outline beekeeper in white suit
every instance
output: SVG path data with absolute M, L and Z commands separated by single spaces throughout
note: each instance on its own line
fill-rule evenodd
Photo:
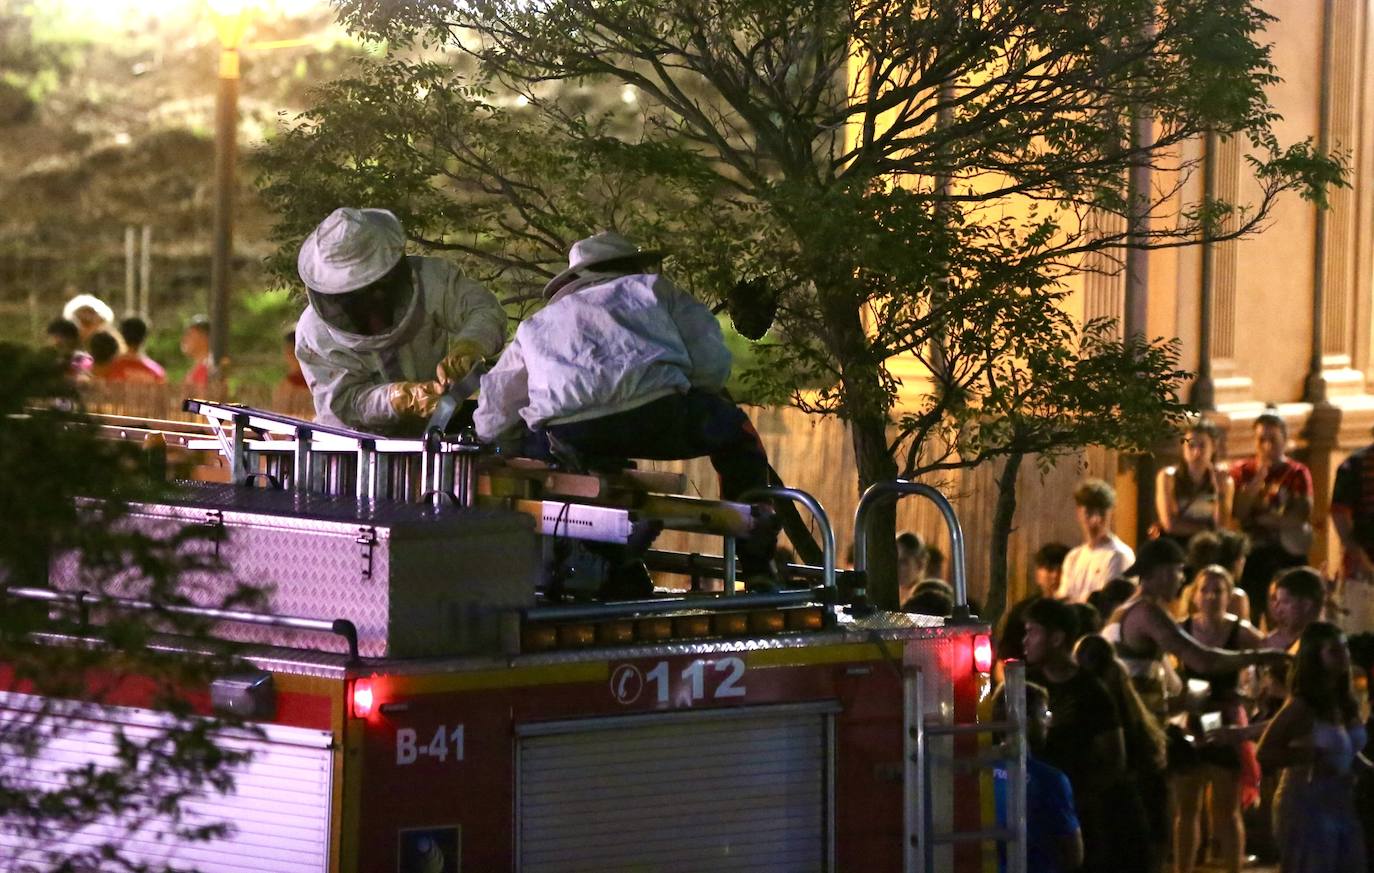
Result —
M 462 377 L 477 359 L 495 354 L 504 342 L 506 316 L 495 296 L 442 259 L 404 255 L 405 239 L 400 221 L 388 210 L 341 208 L 330 214 L 305 240 L 298 255 L 298 272 L 307 289 L 309 303 L 296 328 L 296 351 L 320 423 L 372 431 L 392 432 L 415 428 L 432 413 L 447 383 Z
M 524 453 L 533 457 L 553 457 L 552 437 L 560 446 L 588 456 L 616 458 L 681 459 L 708 455 L 719 476 L 721 497 L 732 500 L 750 489 L 770 485 L 770 469 L 764 447 L 746 414 L 721 392 L 731 371 L 731 356 L 712 311 L 666 278 L 650 271 L 662 257 L 658 252 L 644 251 L 616 232 L 603 232 L 572 245 L 568 266 L 543 289 L 548 305 L 522 322 L 496 366 L 483 377 L 474 423 L 478 437 L 491 443 L 519 437 Z M 745 577 L 771 576 L 776 529 L 760 526 L 739 546 L 740 568 Z

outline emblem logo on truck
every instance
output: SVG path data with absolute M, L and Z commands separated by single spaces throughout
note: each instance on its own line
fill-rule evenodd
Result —
M 625 663 L 618 666 L 612 674 L 610 681 L 611 692 L 619 703 L 626 705 L 634 703 L 643 691 L 644 683 L 643 673 L 633 664 Z

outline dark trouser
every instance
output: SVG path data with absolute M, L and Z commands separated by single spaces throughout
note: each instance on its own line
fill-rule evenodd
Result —
M 720 479 L 721 499 L 734 500 L 750 489 L 769 485 L 769 464 L 764 447 L 748 416 L 735 404 L 716 393 L 694 390 L 684 394 L 671 394 L 635 408 L 597 418 L 548 426 L 540 431 L 532 431 L 525 442 L 524 452 L 531 457 L 552 459 L 548 435 L 586 457 L 662 460 L 683 460 L 707 455 Z M 766 571 L 776 545 L 776 531 L 771 524 L 764 524 L 758 535 L 739 542 L 740 569 L 745 575 Z
M 1269 586 L 1276 574 L 1285 569 L 1306 564 L 1306 557 L 1292 555 L 1278 544 L 1259 544 L 1254 547 L 1247 557 L 1240 584 L 1250 598 L 1251 621 L 1258 626 L 1260 617 L 1267 615 Z

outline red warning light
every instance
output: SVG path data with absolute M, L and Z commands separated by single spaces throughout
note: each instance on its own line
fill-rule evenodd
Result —
M 356 679 L 353 685 L 352 700 L 353 715 L 357 718 L 367 718 L 373 710 L 374 698 L 372 683 L 371 679 L 365 678 Z
M 981 673 L 989 673 L 993 665 L 993 647 L 989 636 L 985 634 L 980 634 L 974 637 L 973 648 L 973 658 L 975 669 Z

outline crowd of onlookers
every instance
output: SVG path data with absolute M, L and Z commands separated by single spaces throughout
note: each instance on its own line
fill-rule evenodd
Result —
M 124 382 L 140 384 L 162 384 L 166 382 L 166 372 L 163 366 L 148 356 L 143 348 L 148 336 L 148 324 L 140 316 L 132 315 L 115 324 L 113 311 L 100 299 L 91 295 L 80 295 L 67 302 L 62 315 L 49 323 L 47 329 L 47 343 L 59 356 L 70 377 L 79 384 L 90 382 Z
M 1184 434 L 1180 462 L 1161 471 L 1156 482 L 1156 525 L 1134 551 L 1113 532 L 1114 490 L 1100 479 L 1081 482 L 1074 495 L 1082 541 L 1074 546 L 1046 543 L 1035 555 L 1034 591 L 1007 610 L 997 629 L 998 673 L 1011 658 L 1026 664 L 1029 727 L 1028 816 L 1029 869 L 1037 871 L 1238 871 L 1250 861 L 1279 862 L 1284 873 L 1356 873 L 1370 869 L 1363 834 L 1365 788 L 1365 669 L 1355 668 L 1342 624 L 1361 631 L 1360 618 L 1342 609 L 1343 588 L 1368 585 L 1366 554 L 1350 557 L 1332 575 L 1306 565 L 1311 533 L 1312 484 L 1308 468 L 1286 455 L 1287 429 L 1279 416 L 1267 413 L 1256 420 L 1254 455 L 1227 467 L 1216 462 L 1217 433 L 1203 422 Z M 1338 471 L 1331 513 L 1346 553 L 1374 546 L 1374 487 L 1364 487 L 1365 452 L 1359 452 Z
M 49 323 L 46 332 L 47 345 L 56 353 L 69 379 L 78 387 L 123 384 L 140 385 L 165 385 L 168 381 L 166 367 L 148 355 L 144 348 L 149 336 L 149 325 L 143 317 L 132 315 L 117 321 L 111 308 L 97 296 L 82 294 L 70 299 L 64 307 L 62 315 Z M 179 387 L 189 395 L 203 396 L 221 387 L 225 376 L 223 362 L 218 367 L 211 354 L 211 329 L 209 319 L 196 315 L 184 324 L 178 347 L 186 369 Z M 308 404 L 308 389 L 295 352 L 295 333 L 293 328 L 282 337 L 282 352 L 287 371 L 274 392 L 273 406 L 289 410 Z

